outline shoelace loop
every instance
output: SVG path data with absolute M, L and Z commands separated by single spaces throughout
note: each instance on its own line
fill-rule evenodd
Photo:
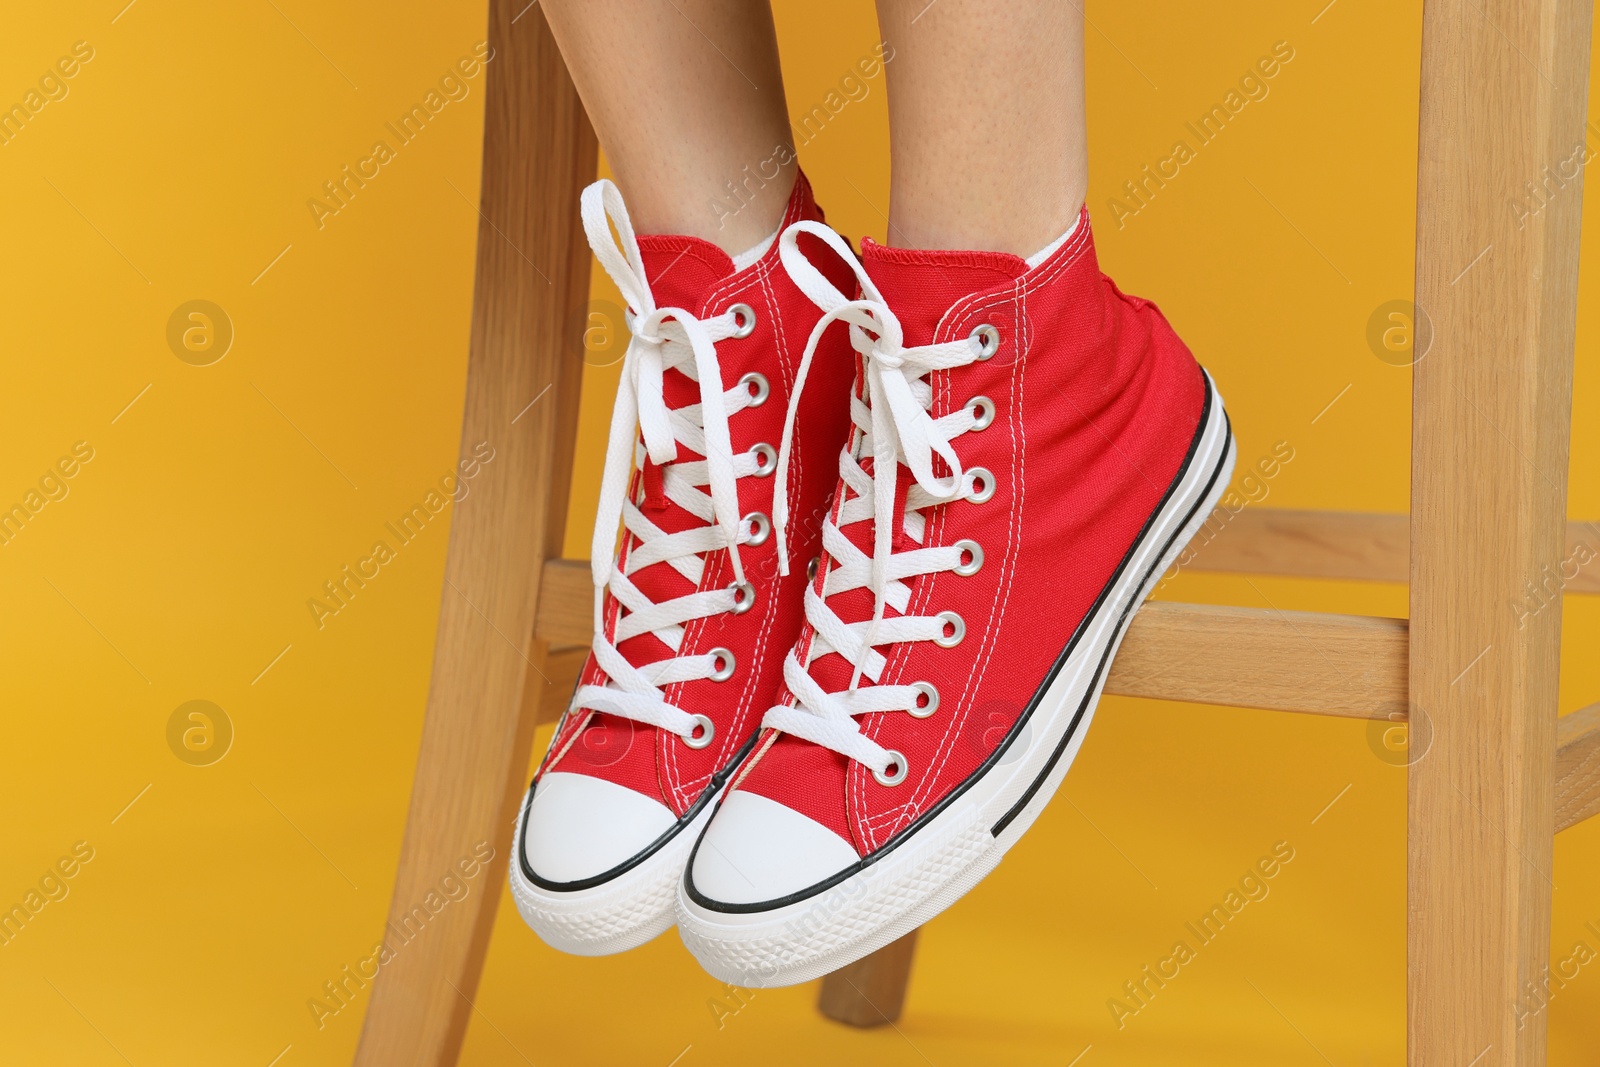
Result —
M 969 406 L 936 420 L 928 413 L 933 393 L 924 378 L 931 372 L 965 366 L 980 358 L 979 342 L 969 339 L 907 347 L 900 321 L 844 240 L 821 223 L 801 222 L 791 226 L 780 236 L 781 261 L 794 282 L 824 313 L 808 339 L 790 402 L 779 453 L 773 522 L 778 535 L 780 573 L 788 574 L 785 531 L 788 521 L 786 478 L 799 399 L 822 333 L 835 322 L 847 322 L 852 346 L 864 358 L 866 401 L 852 400 L 852 417 L 859 435 L 855 451 L 841 454 L 841 477 L 854 496 L 839 503 L 839 521 L 824 522 L 823 545 L 833 562 L 820 595 L 813 585 L 806 593 L 806 615 L 814 631 L 809 660 L 834 651 L 852 663 L 851 685 L 842 693 L 827 693 L 791 651 L 783 675 L 796 703 L 769 709 L 762 724 L 799 736 L 868 765 L 881 778 L 897 757 L 862 734 L 854 716 L 878 711 L 915 710 L 929 698 L 926 684 L 857 687 L 863 675 L 875 682 L 886 661 L 875 645 L 941 638 L 947 623 L 941 616 L 884 618 L 886 606 L 903 613 L 910 603 L 909 577 L 962 567 L 961 546 L 893 552 L 898 467 L 904 462 L 916 480 L 905 505 L 907 513 L 960 498 L 967 478 L 950 440 L 973 428 L 978 418 Z M 852 269 L 863 295 L 850 300 L 798 248 L 801 233 L 819 238 Z M 866 585 L 873 595 L 873 614 L 867 623 L 846 624 L 826 605 L 826 597 Z M 868 558 L 839 529 L 866 520 L 873 521 L 873 551 Z M 936 455 L 951 473 L 941 479 L 935 472 Z M 871 457 L 871 474 L 859 463 Z
M 592 651 L 608 683 L 581 686 L 570 706 L 618 715 L 665 729 L 700 747 L 710 741 L 708 720 L 685 712 L 666 701 L 663 686 L 721 675 L 719 655 L 675 656 L 636 668 L 616 647 L 627 639 L 650 631 L 676 653 L 687 621 L 741 608 L 739 588 L 748 589 L 739 547 L 752 538 L 751 524 L 740 519 L 736 479 L 756 473 L 757 458 L 732 454 L 728 417 L 753 403 L 746 388 L 724 389 L 715 344 L 749 332 L 733 310 L 704 320 L 679 307 L 658 307 L 642 262 L 638 242 L 619 190 L 605 179 L 583 190 L 580 213 L 590 247 L 626 301 L 629 337 L 610 428 L 591 552 L 595 632 Z M 650 564 L 665 563 L 698 587 L 708 554 L 726 549 L 735 578 L 735 585 L 655 603 L 632 582 L 631 575 Z M 707 525 L 668 535 L 627 498 L 633 468 L 647 459 L 665 469 L 664 495 Z M 698 383 L 701 403 L 673 410 L 665 403 L 664 376 L 674 369 Z M 607 638 L 604 620 L 606 590 L 628 614 Z M 639 539 L 623 566 L 617 566 L 618 529 Z M 679 463 L 679 444 L 706 458 Z M 610 235 L 613 224 L 622 246 Z

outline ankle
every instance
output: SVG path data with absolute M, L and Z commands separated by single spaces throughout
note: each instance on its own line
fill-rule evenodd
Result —
M 744 166 L 742 174 L 733 174 L 719 186 L 709 181 L 690 187 L 674 182 L 654 182 L 661 195 L 629 197 L 630 207 L 637 199 L 644 206 L 634 214 L 641 233 L 665 236 L 690 236 L 710 242 L 736 260 L 769 242 L 780 226 L 795 186 L 799 169 L 792 156 L 772 177 L 764 176 L 754 165 Z
M 908 210 L 899 213 L 891 206 L 887 246 L 915 250 L 1001 252 L 1028 260 L 1031 266 L 1042 260 L 1077 229 L 1084 201 L 1079 198 L 1070 208 L 1064 202 L 1048 210 L 1005 216 L 998 213 L 985 213 L 979 216 L 952 211 Z

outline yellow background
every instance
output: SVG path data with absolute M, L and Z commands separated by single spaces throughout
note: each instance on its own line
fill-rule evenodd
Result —
M 0 196 L 9 207 L 0 276 L 0 506 L 19 501 L 78 440 L 95 456 L 0 554 L 1 908 L 18 901 L 80 840 L 95 854 L 0 955 L 0 1063 L 343 1065 L 353 1053 L 365 997 L 317 1027 L 306 1002 L 378 939 L 395 866 L 424 705 L 447 530 L 433 523 L 320 631 L 305 604 L 454 467 L 468 332 L 483 98 L 481 75 L 320 229 L 306 205 L 484 36 L 484 5 L 72 0 L 10 12 L 0 43 L 0 104 L 21 98 L 77 40 L 95 55 L 0 154 Z M 463 1059 L 467 1065 L 800 1063 L 1401 1064 L 1404 1050 L 1404 772 L 1377 759 L 1361 722 L 1109 698 L 1066 787 L 1003 868 L 925 931 L 900 1027 L 859 1033 L 819 1019 L 812 985 L 735 999 L 698 969 L 672 934 L 623 957 L 575 960 L 544 948 L 503 900 Z M 1247 463 L 1287 441 L 1295 456 L 1269 483 L 1268 505 L 1401 512 L 1408 501 L 1409 373 L 1375 359 L 1364 338 L 1372 309 L 1411 293 L 1419 4 L 1258 2 L 1089 6 L 1091 203 L 1104 265 L 1128 290 L 1156 298 L 1223 387 Z M 832 222 L 848 235 L 884 237 L 888 185 L 882 76 L 800 152 Z M 791 114 L 809 111 L 876 39 L 866 3 L 778 3 Z M 1280 840 L 1296 851 L 1271 888 L 1119 1031 L 1106 1005 Z M 1256 101 L 1119 230 L 1106 203 L 1281 40 L 1296 52 Z M 1402 586 L 1183 575 L 1163 597 L 1285 608 L 1404 615 Z M 1596 270 L 1587 255 L 1579 327 L 1571 515 L 1600 519 Z M 1599 944 L 1600 822 L 1558 839 L 1553 953 Z M 1552 1064 L 1591 1064 L 1600 1036 L 1600 963 L 1591 963 L 1550 1004 Z M 1600 699 L 1600 601 L 1567 600 L 1561 711 Z M 168 350 L 167 318 L 192 298 L 222 306 L 236 333 L 224 359 L 196 368 Z M 224 708 L 235 737 L 219 763 L 187 766 L 167 746 L 168 717 L 195 698 Z M 613 371 L 593 367 L 585 381 L 580 471 L 595 473 Z M 582 554 L 593 509 L 592 478 L 577 478 L 567 549 Z

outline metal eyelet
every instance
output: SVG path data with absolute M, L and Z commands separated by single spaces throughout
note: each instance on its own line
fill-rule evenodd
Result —
M 807 563 L 807 574 L 808 582 L 814 581 L 818 571 L 820 563 L 820 557 L 814 557 Z
M 756 318 L 754 310 L 746 303 L 737 303 L 728 308 L 728 313 L 734 315 L 736 320 L 736 330 L 731 336 L 738 339 L 746 338 L 753 332 L 756 324 Z
M 742 614 L 749 611 L 754 605 L 756 601 L 756 590 L 750 582 L 733 582 L 727 588 L 735 593 L 734 607 L 730 610 L 735 614 Z
M 939 613 L 936 617 L 942 622 L 940 635 L 934 639 L 934 643 L 942 648 L 952 648 L 960 644 L 966 634 L 966 625 L 962 617 L 954 612 L 947 611 Z M 950 627 L 953 632 L 947 636 L 944 632 L 945 627 Z
M 751 407 L 759 406 L 765 402 L 770 394 L 770 385 L 766 376 L 758 372 L 751 372 L 742 376 L 739 380 L 739 386 L 749 391 L 750 387 L 754 385 L 754 391 L 749 393 Z
M 722 666 L 717 667 L 709 679 L 715 682 L 723 682 L 729 680 L 733 675 L 736 669 L 736 660 L 733 653 L 727 648 L 719 647 L 711 650 L 708 654 L 721 662 Z
M 691 749 L 703 749 L 710 745 L 715 734 L 715 728 L 713 722 L 703 714 L 694 714 L 692 717 L 700 731 L 698 734 L 680 735 L 683 742 Z
M 985 324 L 977 327 L 972 331 L 969 339 L 978 343 L 980 349 L 976 358 L 980 361 L 985 361 L 993 357 L 998 350 L 1000 342 L 999 332 L 993 325 Z
M 975 467 L 968 468 L 967 473 L 970 479 L 970 489 L 966 495 L 967 500 L 976 504 L 986 503 L 995 495 L 996 487 L 996 481 L 993 474 L 985 467 Z M 981 482 L 982 488 L 977 488 Z
M 903 754 L 895 750 L 888 750 L 888 755 L 895 770 L 892 775 L 873 769 L 873 776 L 880 785 L 887 786 L 895 786 L 905 781 L 909 769 L 907 760 Z
M 917 682 L 912 685 L 926 700 L 925 704 L 919 706 L 915 704 L 908 710 L 911 716 L 918 719 L 924 719 L 933 715 L 938 709 L 940 702 L 940 696 L 938 690 L 929 682 Z
M 971 576 L 976 574 L 982 567 L 984 560 L 984 553 L 982 547 L 975 541 L 968 539 L 964 539 L 956 542 L 953 546 L 972 558 L 966 562 L 960 562 L 952 569 L 958 576 Z
M 744 521 L 751 524 L 751 537 L 746 543 L 752 546 L 759 546 L 766 542 L 771 532 L 771 523 L 769 518 L 765 513 L 753 512 L 744 517 Z
M 979 395 L 971 398 L 967 401 L 965 408 L 974 413 L 973 431 L 979 431 L 986 429 L 993 423 L 995 416 L 995 404 L 988 396 Z
M 756 457 L 758 462 L 754 474 L 758 477 L 769 477 L 775 472 L 777 463 L 777 453 L 771 444 L 763 442 L 754 445 L 750 450 Z

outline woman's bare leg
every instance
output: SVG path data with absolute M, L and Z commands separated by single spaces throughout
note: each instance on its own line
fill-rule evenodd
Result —
M 757 244 L 778 228 L 797 168 L 791 152 L 778 150 L 791 144 L 774 27 L 769 6 L 749 0 L 674 0 L 641 4 L 633 0 L 542 0 L 541 4 L 639 232 L 694 235 L 712 241 L 733 255 Z M 782 163 L 776 179 L 743 181 L 747 174 L 770 173 Z M 742 200 L 734 198 L 726 183 L 740 184 Z
M 894 56 L 886 68 L 891 146 L 890 244 L 914 248 L 991 250 L 1031 256 L 1059 237 L 1074 222 L 1087 193 L 1082 12 L 1075 0 L 877 0 L 880 29 Z

